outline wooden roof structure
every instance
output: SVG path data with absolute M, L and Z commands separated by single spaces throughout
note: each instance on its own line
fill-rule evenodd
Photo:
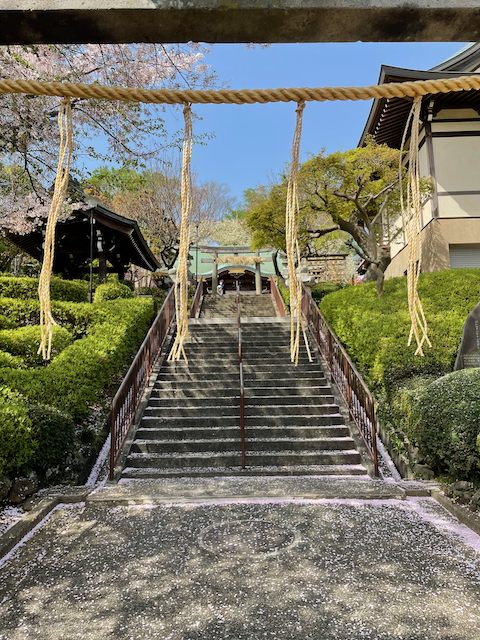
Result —
M 78 211 L 67 220 L 57 224 L 53 271 L 75 275 L 88 267 L 91 254 L 91 225 L 94 229 L 93 242 L 93 259 L 99 258 L 100 252 L 111 263 L 116 271 L 121 272 L 130 263 L 153 272 L 161 266 L 150 249 L 138 226 L 137 222 L 117 214 L 100 204 L 96 204 L 86 211 Z M 7 234 L 8 239 L 26 253 L 38 260 L 42 259 L 44 237 L 41 229 L 26 235 Z
M 358 146 L 364 146 L 367 135 L 372 135 L 377 143 L 386 144 L 390 147 L 399 149 L 412 102 L 412 98 L 385 98 L 375 100 L 373 104 Z M 433 95 L 427 94 L 423 99 L 424 110 L 429 105 L 429 111 L 435 115 L 442 109 L 472 108 L 480 114 L 480 91 L 476 90 L 442 93 Z M 403 82 L 410 81 L 458 77 L 465 75 L 465 71 L 451 72 L 443 70 L 419 71 L 382 65 L 379 79 L 379 83 Z

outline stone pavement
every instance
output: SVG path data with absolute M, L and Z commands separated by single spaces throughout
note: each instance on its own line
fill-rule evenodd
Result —
M 159 481 L 97 488 L 84 503 L 59 506 L 20 544 L 0 562 L 0 640 L 148 640 L 155 637 L 164 640 L 306 640 L 409 639 L 480 640 L 480 537 L 462 525 L 431 498 L 406 495 L 426 493 L 424 485 L 340 478 L 206 478 L 201 480 Z

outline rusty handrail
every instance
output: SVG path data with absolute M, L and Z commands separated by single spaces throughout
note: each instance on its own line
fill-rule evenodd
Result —
M 279 313 L 279 317 L 286 317 L 287 314 L 284 302 L 279 290 L 276 279 L 271 274 L 270 279 L 270 289 L 272 297 L 275 303 Z
M 204 280 L 202 275 L 199 281 L 196 288 L 193 300 L 190 311 L 190 318 L 195 318 L 204 293 Z
M 239 366 L 240 403 L 240 419 L 241 441 L 241 449 L 242 469 L 246 469 L 245 438 L 245 413 L 244 390 L 243 363 L 242 360 L 242 337 L 241 324 L 240 301 L 240 286 L 237 280 L 236 285 L 237 318 L 238 326 L 238 344 Z
M 302 314 L 307 322 L 314 336 L 318 349 L 329 367 L 332 377 L 338 388 L 348 408 L 350 418 L 356 425 L 363 439 L 374 464 L 375 475 L 379 476 L 377 454 L 376 431 L 376 423 L 373 398 L 368 388 L 312 298 L 310 293 L 302 285 Z
M 148 385 L 151 372 L 156 361 L 161 351 L 163 341 L 175 316 L 175 294 L 173 286 L 170 290 L 161 308 L 137 353 L 114 398 L 111 405 L 110 422 L 111 443 L 110 450 L 110 468 L 109 479 L 113 481 L 115 467 L 123 444 L 129 430 L 135 419 L 135 415 L 139 405 L 143 392 Z

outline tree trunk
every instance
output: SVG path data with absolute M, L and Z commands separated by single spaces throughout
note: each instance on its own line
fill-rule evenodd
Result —
M 382 295 L 383 290 L 384 278 L 384 274 L 386 269 L 391 262 L 391 258 L 382 251 L 382 253 L 378 265 L 371 264 L 368 268 L 362 282 L 371 282 L 375 281 L 377 284 L 377 293 L 379 297 Z
M 282 275 L 278 265 L 278 255 L 279 251 L 277 250 L 272 253 L 272 260 L 276 276 L 279 278 L 283 285 L 285 285 L 285 280 Z

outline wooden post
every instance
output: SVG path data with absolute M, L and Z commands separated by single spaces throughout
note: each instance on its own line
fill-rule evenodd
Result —
M 212 270 L 212 294 L 215 295 L 217 294 L 218 278 L 218 264 L 216 260 L 217 257 L 218 259 L 218 253 L 216 252 L 215 251 L 214 256 Z
M 262 293 L 261 266 L 260 261 L 255 264 L 255 284 L 256 294 L 259 295 Z M 256 251 L 256 256 L 259 256 L 259 251 Z

